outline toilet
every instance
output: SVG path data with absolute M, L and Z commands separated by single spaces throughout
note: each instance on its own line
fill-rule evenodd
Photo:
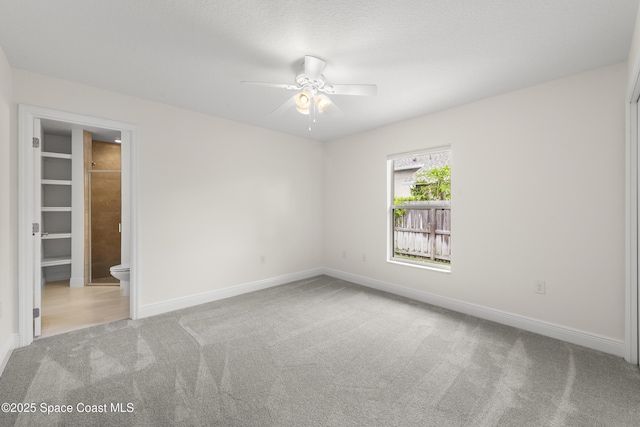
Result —
M 110 268 L 110 274 L 116 279 L 120 280 L 120 285 L 123 290 L 123 296 L 129 296 L 130 268 L 130 264 L 121 264 L 119 265 L 115 265 Z

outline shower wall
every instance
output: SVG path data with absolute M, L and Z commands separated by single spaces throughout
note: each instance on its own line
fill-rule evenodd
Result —
M 120 231 L 121 215 L 121 144 L 92 141 L 91 148 L 91 168 L 89 172 L 90 202 L 91 276 L 91 284 L 106 283 L 119 283 L 116 279 L 111 276 L 109 271 L 110 267 L 121 263 L 121 235 Z

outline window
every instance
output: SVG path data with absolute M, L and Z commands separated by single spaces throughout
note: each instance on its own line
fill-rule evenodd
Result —
M 439 149 L 389 157 L 388 163 L 390 177 L 389 182 L 389 261 L 449 271 L 451 263 L 451 151 L 448 147 Z

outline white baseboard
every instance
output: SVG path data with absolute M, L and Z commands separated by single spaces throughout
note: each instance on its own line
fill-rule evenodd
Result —
M 284 284 L 295 281 L 309 278 L 323 274 L 323 270 L 320 268 L 309 270 L 261 280 L 244 284 L 237 285 L 204 293 L 183 297 L 172 300 L 146 305 L 139 308 L 138 318 L 143 318 L 161 314 L 206 303 L 228 298 Z
M 69 272 L 67 271 L 50 271 L 45 274 L 43 274 L 43 281 L 47 282 L 61 281 L 70 279 Z
M 12 334 L 7 337 L 7 339 L 0 349 L 0 374 L 1 376 L 14 349 L 18 347 L 19 339 L 19 334 Z
M 614 339 L 551 323 L 462 301 L 429 293 L 374 279 L 324 267 L 322 273 L 330 276 L 368 287 L 430 304 L 495 322 L 586 347 L 618 356 L 624 357 L 625 353 L 624 341 Z
M 71 288 L 75 288 L 84 287 L 85 283 L 84 282 L 84 277 L 78 278 L 72 278 L 74 277 L 70 278 L 70 286 Z

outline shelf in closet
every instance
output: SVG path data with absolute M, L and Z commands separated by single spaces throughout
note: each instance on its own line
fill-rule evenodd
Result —
M 41 237 L 43 239 L 48 239 L 46 240 L 53 239 L 67 239 L 72 237 L 72 233 L 49 233 L 51 234 L 46 234 Z
M 44 157 L 53 158 L 66 159 L 71 160 L 73 155 L 64 153 L 49 152 L 41 152 L 41 156 Z
M 63 265 L 67 265 L 71 264 L 71 260 L 70 256 L 60 256 L 56 257 L 46 257 L 42 259 L 41 266 L 44 267 Z
M 46 179 L 42 179 L 41 181 L 42 185 L 56 185 L 71 186 L 73 181 L 69 180 L 56 180 Z
M 43 212 L 71 212 L 73 208 L 69 207 L 42 207 L 41 210 Z

